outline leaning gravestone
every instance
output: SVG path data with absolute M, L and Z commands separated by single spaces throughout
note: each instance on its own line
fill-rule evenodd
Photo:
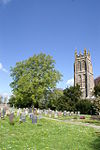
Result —
M 9 116 L 9 120 L 10 124 L 14 124 L 14 113 L 11 113 Z

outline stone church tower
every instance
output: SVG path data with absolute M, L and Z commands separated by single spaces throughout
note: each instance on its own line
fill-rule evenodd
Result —
M 94 88 L 94 83 L 93 72 L 91 60 L 91 57 L 89 51 L 87 54 L 86 49 L 84 49 L 84 53 L 82 56 L 81 51 L 79 55 L 77 55 L 77 51 L 75 51 L 75 56 L 74 71 L 74 87 L 76 84 L 80 85 L 80 86 L 82 93 L 82 98 L 91 98 L 92 96 L 92 92 Z

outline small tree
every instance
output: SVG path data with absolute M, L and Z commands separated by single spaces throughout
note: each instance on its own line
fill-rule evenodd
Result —
M 63 96 L 62 96 L 58 99 L 57 106 L 58 110 L 62 110 L 75 111 L 76 109 L 76 103 L 80 100 L 81 94 L 80 86 L 78 85 L 74 86 L 72 86 L 68 88 L 66 88 L 63 92 Z

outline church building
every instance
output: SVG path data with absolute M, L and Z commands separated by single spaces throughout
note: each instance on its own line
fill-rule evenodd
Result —
M 80 86 L 82 93 L 82 97 L 83 99 L 87 98 L 91 98 L 92 96 L 92 94 L 94 89 L 94 85 L 93 70 L 91 60 L 90 52 L 88 50 L 88 54 L 85 48 L 84 50 L 84 54 L 81 54 L 81 51 L 79 55 L 78 55 L 76 50 L 75 52 L 75 56 L 74 71 L 74 86 L 78 85 L 76 84 L 80 85 Z

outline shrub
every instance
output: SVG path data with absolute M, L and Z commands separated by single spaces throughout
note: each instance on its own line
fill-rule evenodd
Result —
M 93 115 L 97 112 L 96 111 L 94 104 L 91 103 L 91 100 L 86 100 L 88 99 L 84 100 L 79 100 L 76 104 L 76 108 L 78 112 L 79 110 L 81 114 L 89 114 Z

